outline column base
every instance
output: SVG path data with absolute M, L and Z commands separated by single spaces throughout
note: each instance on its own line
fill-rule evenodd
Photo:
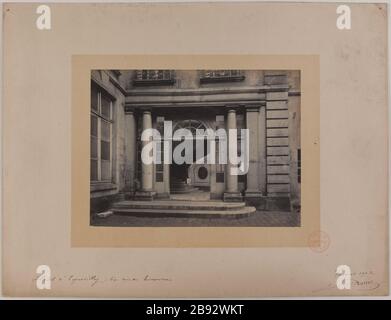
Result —
M 125 192 L 119 192 L 117 196 L 118 201 L 124 201 L 127 197 L 127 193 Z
M 132 200 L 134 197 L 135 191 L 132 190 L 130 191 L 125 192 L 125 200 Z
M 134 196 L 134 200 L 151 201 L 153 200 L 156 194 L 156 192 L 152 191 L 137 191 Z
M 227 202 L 239 202 L 243 201 L 243 198 L 240 192 L 225 192 L 223 196 L 223 200 Z
M 244 196 L 246 204 L 251 205 L 257 207 L 257 209 L 264 210 L 266 206 L 266 197 L 264 196 L 263 195 L 261 191 L 257 190 L 246 190 Z
M 246 190 L 244 196 L 246 198 L 261 198 L 262 196 L 262 192 L 258 190 Z

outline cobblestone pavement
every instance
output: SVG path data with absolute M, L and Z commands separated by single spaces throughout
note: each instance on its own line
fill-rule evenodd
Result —
M 265 226 L 270 227 L 300 227 L 300 213 L 294 212 L 267 211 L 256 211 L 256 212 L 247 217 L 235 218 L 206 218 L 162 217 L 139 217 L 120 215 L 112 215 L 106 218 L 100 218 L 96 217 L 92 219 L 91 224 L 95 226 L 142 227 L 215 227 L 224 226 L 261 227 Z

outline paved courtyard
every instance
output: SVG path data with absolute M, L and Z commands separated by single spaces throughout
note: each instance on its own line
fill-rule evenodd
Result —
M 91 224 L 95 226 L 133 227 L 217 227 L 230 226 L 253 227 L 296 227 L 300 226 L 300 213 L 294 212 L 268 211 L 256 211 L 256 212 L 247 217 L 235 218 L 226 218 L 184 217 L 139 217 L 115 214 L 104 218 L 100 218 L 96 217 L 92 218 Z

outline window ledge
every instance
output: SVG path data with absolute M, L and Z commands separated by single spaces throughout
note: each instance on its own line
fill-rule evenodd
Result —
M 160 86 L 168 85 L 172 85 L 175 83 L 175 79 L 144 79 L 142 80 L 133 80 L 133 85 L 136 86 L 146 86 L 155 85 L 157 86 L 162 85 Z
M 111 190 L 115 190 L 117 187 L 117 185 L 111 182 L 92 182 L 90 185 L 90 192 L 105 191 Z
M 245 77 L 243 75 L 241 76 L 231 76 L 213 77 L 204 77 L 200 78 L 200 83 L 202 84 L 209 83 L 228 82 L 235 82 L 244 81 Z

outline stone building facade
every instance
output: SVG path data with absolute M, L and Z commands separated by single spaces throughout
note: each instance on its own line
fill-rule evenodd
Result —
M 157 199 L 170 199 L 173 193 L 183 193 L 201 190 L 208 194 L 208 198 L 224 201 L 243 201 L 261 210 L 298 210 L 300 206 L 300 180 L 301 176 L 300 155 L 300 71 L 213 70 L 95 70 L 91 72 L 91 213 L 108 210 L 114 202 L 126 199 L 153 201 Z M 235 176 L 228 174 L 229 164 L 195 164 L 181 166 L 174 164 L 142 164 L 140 155 L 143 143 L 140 138 L 143 129 L 154 128 L 161 132 L 164 121 L 172 121 L 173 129 L 186 128 L 193 132 L 197 129 L 249 129 L 249 169 L 246 175 Z M 239 134 L 238 147 L 241 138 Z

